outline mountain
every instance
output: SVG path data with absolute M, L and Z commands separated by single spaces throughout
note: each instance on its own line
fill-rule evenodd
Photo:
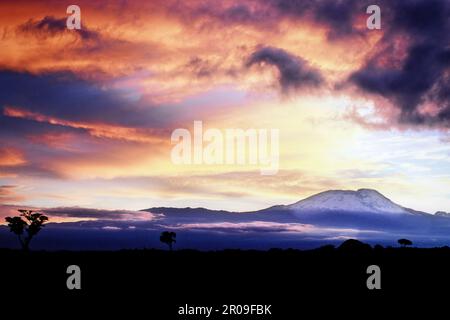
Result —
M 424 213 L 400 206 L 389 199 L 377 191 L 370 189 L 360 189 L 356 191 L 346 190 L 331 190 L 320 193 L 307 198 L 290 205 L 286 207 L 292 210 L 309 212 L 320 211 L 358 212 L 362 213 L 393 214 L 401 214 Z
M 235 212 L 220 210 L 212 210 L 204 208 L 194 208 L 188 207 L 184 208 L 162 207 L 157 207 L 141 210 L 154 213 L 173 215 L 213 215 L 217 216 L 226 215 L 240 215 L 240 217 L 250 214 L 256 216 L 263 214 L 272 214 L 289 211 L 295 213 L 339 212 L 344 213 L 356 213 L 360 214 L 364 213 L 368 214 L 407 215 L 415 214 L 430 215 L 427 213 L 404 207 L 392 201 L 377 191 L 372 189 L 360 189 L 355 191 L 351 190 L 330 190 L 319 193 L 289 205 L 277 205 L 261 210 L 249 212 Z M 440 211 L 438 215 L 443 215 Z
M 397 204 L 377 191 L 370 189 L 360 189 L 355 191 L 351 190 L 331 190 L 319 193 L 289 205 L 277 205 L 261 210 L 250 212 L 233 212 L 213 210 L 202 208 L 151 208 L 144 211 L 161 214 L 165 225 L 196 232 L 219 232 L 223 235 L 229 232 L 238 234 L 242 240 L 248 235 L 259 234 L 270 235 L 272 241 L 276 239 L 294 237 L 299 241 L 311 240 L 315 241 L 322 237 L 327 240 L 350 237 L 355 237 L 366 240 L 371 239 L 381 242 L 414 234 L 415 238 L 424 241 L 439 241 L 443 238 L 450 238 L 450 219 L 407 208 Z M 266 237 L 258 241 L 269 241 Z
M 437 211 L 435 214 L 435 216 L 448 217 L 450 217 L 450 213 L 443 211 Z
M 327 244 L 335 244 L 350 238 L 358 239 L 365 242 L 395 245 L 397 240 L 401 238 L 411 239 L 418 246 L 450 245 L 450 216 L 441 212 L 435 215 L 409 209 L 397 204 L 375 190 L 367 189 L 354 190 L 330 190 L 309 197 L 289 205 L 278 205 L 252 212 L 234 212 L 201 208 L 182 208 L 156 207 L 143 210 L 133 219 L 133 215 L 117 215 L 110 212 L 93 221 L 54 223 L 47 224 L 42 234 L 33 244 L 36 248 L 49 249 L 96 250 L 134 248 L 164 248 L 159 239 L 161 232 L 169 230 L 177 233 L 177 248 L 186 248 L 207 250 L 228 249 L 312 248 Z M 17 246 L 17 239 L 13 237 L 6 226 L 0 226 L 0 244 L 9 247 Z

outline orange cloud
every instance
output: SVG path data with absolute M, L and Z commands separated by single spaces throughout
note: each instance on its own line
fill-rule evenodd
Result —
M 158 143 L 168 140 L 158 137 L 158 130 L 154 129 L 141 129 L 124 127 L 98 123 L 95 124 L 64 120 L 54 117 L 47 116 L 39 113 L 26 110 L 18 107 L 6 106 L 4 109 L 4 116 L 27 119 L 47 123 L 54 125 L 59 125 L 73 128 L 86 130 L 91 136 L 95 137 L 113 139 L 124 140 L 136 142 L 151 143 Z M 47 135 L 47 137 L 47 143 L 49 140 Z
M 17 193 L 16 190 L 17 187 L 13 185 L 0 185 L 0 201 L 1 203 L 14 202 L 19 202 L 25 200 L 25 197 Z
M 185 97 L 217 86 L 231 84 L 239 88 L 252 88 L 255 82 L 264 84 L 264 78 L 259 74 L 250 70 L 242 71 L 243 64 L 259 44 L 274 46 L 304 58 L 317 68 L 330 71 L 330 78 L 344 73 L 361 64 L 365 56 L 374 46 L 381 34 L 363 39 L 351 39 L 336 43 L 327 41 L 327 28 L 311 21 L 281 18 L 269 21 L 270 27 L 263 27 L 257 23 L 230 20 L 218 13 L 228 13 L 235 5 L 234 1 L 213 4 L 209 11 L 202 1 L 181 4 L 176 1 L 145 1 L 127 2 L 126 6 L 114 1 L 100 7 L 91 1 L 78 1 L 82 11 L 83 30 L 94 33 L 99 36 L 83 40 L 77 33 L 65 30 L 42 37 L 45 28 L 37 33 L 26 31 L 36 24 L 51 19 L 61 21 L 66 17 L 65 8 L 60 5 L 38 4 L 26 1 L 27 10 L 21 11 L 25 3 L 7 5 L 1 12 L 15 12 L 14 17 L 8 16 L 6 20 L 0 19 L 0 29 L 5 30 L 2 41 L 5 45 L 0 58 L 0 66 L 10 69 L 39 73 L 53 71 L 70 70 L 83 77 L 97 80 L 131 76 L 146 72 L 135 84 L 141 92 L 159 103 L 178 101 Z M 254 2 L 252 5 L 256 11 L 263 3 Z
M 21 151 L 15 148 L 4 147 L 4 148 L 0 147 L 0 166 L 18 166 L 26 163 L 25 157 L 24 156 L 21 152 Z

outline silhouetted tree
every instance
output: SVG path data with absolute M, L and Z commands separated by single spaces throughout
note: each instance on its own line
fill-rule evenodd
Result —
M 397 241 L 402 247 L 411 246 L 413 244 L 412 241 L 411 241 L 407 239 L 400 239 Z
M 174 244 L 176 241 L 176 233 L 174 232 L 165 231 L 161 233 L 160 240 L 163 243 L 167 244 L 169 247 L 170 251 L 172 251 L 173 242 Z
M 31 210 L 17 210 L 20 212 L 20 216 L 10 217 L 6 217 L 5 219 L 8 224 L 10 231 L 17 235 L 22 248 L 25 252 L 29 250 L 29 245 L 32 239 L 43 227 L 44 223 L 48 221 L 48 217 L 41 213 L 35 212 Z
M 372 249 L 370 245 L 355 239 L 349 239 L 345 241 L 338 247 L 338 250 L 351 253 L 352 252 L 366 252 L 371 250 Z

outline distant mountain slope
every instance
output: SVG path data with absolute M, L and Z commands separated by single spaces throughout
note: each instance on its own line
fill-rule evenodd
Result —
M 146 211 L 162 215 L 165 222 L 169 225 L 179 225 L 185 223 L 195 224 L 204 223 L 233 223 L 268 222 L 288 224 L 306 224 L 323 227 L 351 228 L 358 230 L 373 230 L 379 232 L 402 230 L 401 232 L 426 230 L 446 228 L 447 223 L 433 215 L 403 207 L 395 203 L 377 191 L 370 189 L 360 189 L 356 191 L 346 190 L 330 190 L 314 195 L 290 205 L 277 205 L 261 210 L 250 212 L 233 212 L 200 208 L 166 208 L 162 207 L 146 209 Z
M 297 213 L 306 212 L 310 213 L 319 212 L 326 212 L 333 211 L 343 213 L 370 213 L 396 215 L 410 214 L 421 215 L 430 215 L 427 213 L 404 207 L 395 203 L 377 191 L 372 189 L 360 189 L 356 191 L 350 190 L 328 190 L 309 197 L 289 205 L 276 205 L 265 209 L 249 212 L 236 212 L 221 210 L 214 210 L 203 208 L 194 208 L 188 207 L 184 208 L 162 207 L 158 207 L 143 209 L 143 211 L 161 214 L 176 215 L 214 215 L 218 216 L 223 215 L 253 215 L 258 216 L 262 214 L 289 212 Z
M 312 196 L 288 206 L 285 207 L 292 210 L 309 212 L 318 211 L 329 211 L 370 213 L 401 214 L 425 213 L 403 207 L 395 203 L 377 191 L 370 189 L 360 189 L 356 191 L 346 190 L 330 190 Z

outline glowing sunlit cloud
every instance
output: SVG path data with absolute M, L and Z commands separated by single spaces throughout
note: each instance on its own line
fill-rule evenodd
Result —
M 0 150 L 0 166 L 16 166 L 21 165 L 26 163 L 26 160 L 22 152 L 18 149 L 10 147 L 1 147 Z
M 72 121 L 68 121 L 21 109 L 22 108 L 8 106 L 4 108 L 4 115 L 11 117 L 29 119 L 40 122 L 45 122 L 54 125 L 58 125 L 70 127 L 78 129 L 84 129 L 89 132 L 92 136 L 96 137 L 116 139 L 140 142 L 149 142 L 153 143 L 162 141 L 162 138 L 151 136 L 149 130 L 141 130 L 133 128 L 122 127 L 103 124 L 92 124 Z

